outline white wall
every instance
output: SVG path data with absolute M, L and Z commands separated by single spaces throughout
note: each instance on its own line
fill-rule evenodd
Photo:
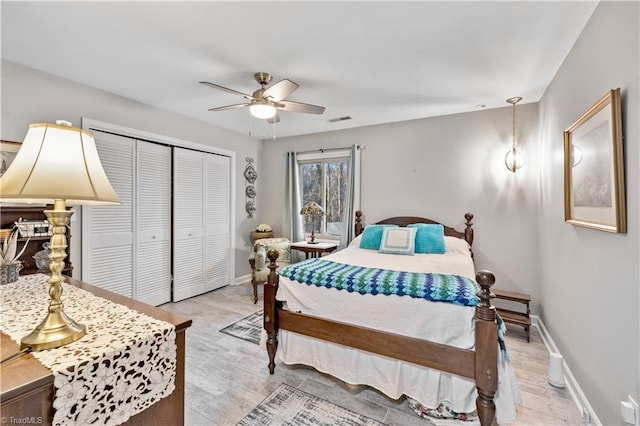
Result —
M 391 216 L 410 215 L 429 217 L 463 230 L 465 212 L 474 212 L 475 234 L 474 250 L 478 269 L 490 269 L 497 277 L 497 287 L 530 293 L 534 301 L 532 308 L 536 313 L 538 299 L 537 241 L 538 157 L 538 104 L 525 104 L 517 106 L 517 136 L 527 154 L 527 165 L 514 175 L 504 167 L 504 156 L 511 146 L 511 108 L 505 101 L 505 108 L 417 120 L 268 141 L 264 141 L 260 164 L 264 181 L 270 186 L 261 188 L 263 203 L 268 202 L 268 209 L 259 213 L 260 221 L 270 223 L 279 234 L 281 229 L 284 152 L 293 150 L 302 151 L 362 144 L 362 209 L 365 214 L 365 222 L 372 223 Z M 507 93 L 505 99 L 519 94 Z
M 638 120 L 640 113 L 639 50 L 640 52 L 639 2 L 607 2 L 600 3 L 540 102 L 541 152 L 540 243 L 540 285 L 541 317 L 599 418 L 606 425 L 621 424 L 619 401 L 624 400 L 630 395 L 640 402 L 640 341 L 639 212 L 640 177 L 638 173 L 640 154 Z M 563 177 L 563 131 L 609 90 L 621 87 L 626 172 L 627 234 L 615 234 L 564 224 Z
M 2 140 L 22 141 L 30 124 L 37 122 L 54 122 L 59 119 L 70 121 L 77 127 L 81 127 L 81 118 L 85 117 L 134 129 L 224 149 L 236 152 L 236 246 L 235 250 L 236 278 L 251 272 L 247 261 L 250 251 L 250 231 L 258 225 L 257 219 L 248 219 L 245 210 L 245 186 L 243 174 L 246 157 L 258 158 L 260 142 L 256 139 L 146 105 L 87 86 L 67 80 L 7 61 L 1 60 L 2 103 L 0 136 Z M 78 227 L 74 227 L 72 238 L 72 260 L 76 269 L 74 276 L 79 277 L 81 235 Z

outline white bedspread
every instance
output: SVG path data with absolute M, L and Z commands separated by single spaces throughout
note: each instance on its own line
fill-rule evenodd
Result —
M 285 302 L 289 310 L 419 338 L 466 349 L 474 349 L 474 322 L 475 308 L 396 295 L 364 295 L 299 283 L 280 276 L 277 298 Z M 461 377 L 297 334 L 281 329 L 279 339 L 278 357 L 286 364 L 306 364 L 351 384 L 363 384 L 371 386 L 395 399 L 403 395 L 409 396 L 429 407 L 435 407 L 443 400 L 451 401 L 453 411 L 469 413 L 475 410 L 476 389 L 473 381 Z M 445 236 L 447 253 L 443 255 L 418 254 L 412 256 L 381 254 L 376 251 L 357 248 L 357 241 L 345 249 L 324 257 L 325 260 L 360 266 L 412 272 L 426 272 L 455 274 L 475 279 L 474 265 L 469 253 L 469 247 L 464 240 Z M 500 367 L 500 382 L 496 400 L 498 423 L 505 424 L 516 418 L 514 402 L 519 402 L 519 398 L 510 366 L 506 364 L 507 371 Z

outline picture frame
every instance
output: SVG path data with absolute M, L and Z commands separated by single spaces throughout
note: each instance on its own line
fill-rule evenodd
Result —
M 564 170 L 565 222 L 576 225 L 614 233 L 626 233 L 626 225 L 624 171 L 620 90 L 619 88 L 609 91 L 564 132 Z
M 18 151 L 22 144 L 18 142 L 0 140 L 0 178 L 8 168 L 15 157 Z

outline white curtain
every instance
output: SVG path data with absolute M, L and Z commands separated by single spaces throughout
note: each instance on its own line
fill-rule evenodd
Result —
M 354 236 L 355 212 L 360 209 L 360 175 L 361 153 L 361 146 L 357 145 L 352 145 L 350 149 L 349 164 L 349 174 L 347 186 L 347 193 L 344 201 L 343 214 L 343 225 L 340 240 L 339 249 L 345 248 L 350 243 Z
M 284 236 L 288 237 L 293 242 L 304 241 L 304 232 L 302 216 L 299 213 L 301 209 L 301 195 L 299 175 L 299 171 L 296 152 L 287 152 L 286 157 L 284 192 L 284 203 L 282 223 Z M 302 257 L 293 259 L 294 256 L 297 257 L 302 254 L 297 251 L 291 251 L 292 261 L 299 261 Z

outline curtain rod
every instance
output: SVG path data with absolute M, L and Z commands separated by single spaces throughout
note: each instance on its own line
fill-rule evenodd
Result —
M 318 152 L 322 153 L 326 152 L 347 150 L 351 149 L 350 145 L 349 147 L 335 148 L 328 148 L 326 149 L 322 148 L 314 150 L 304 151 L 298 151 L 297 154 L 302 154 Z M 365 147 L 362 145 L 356 144 L 356 149 L 362 149 Z

